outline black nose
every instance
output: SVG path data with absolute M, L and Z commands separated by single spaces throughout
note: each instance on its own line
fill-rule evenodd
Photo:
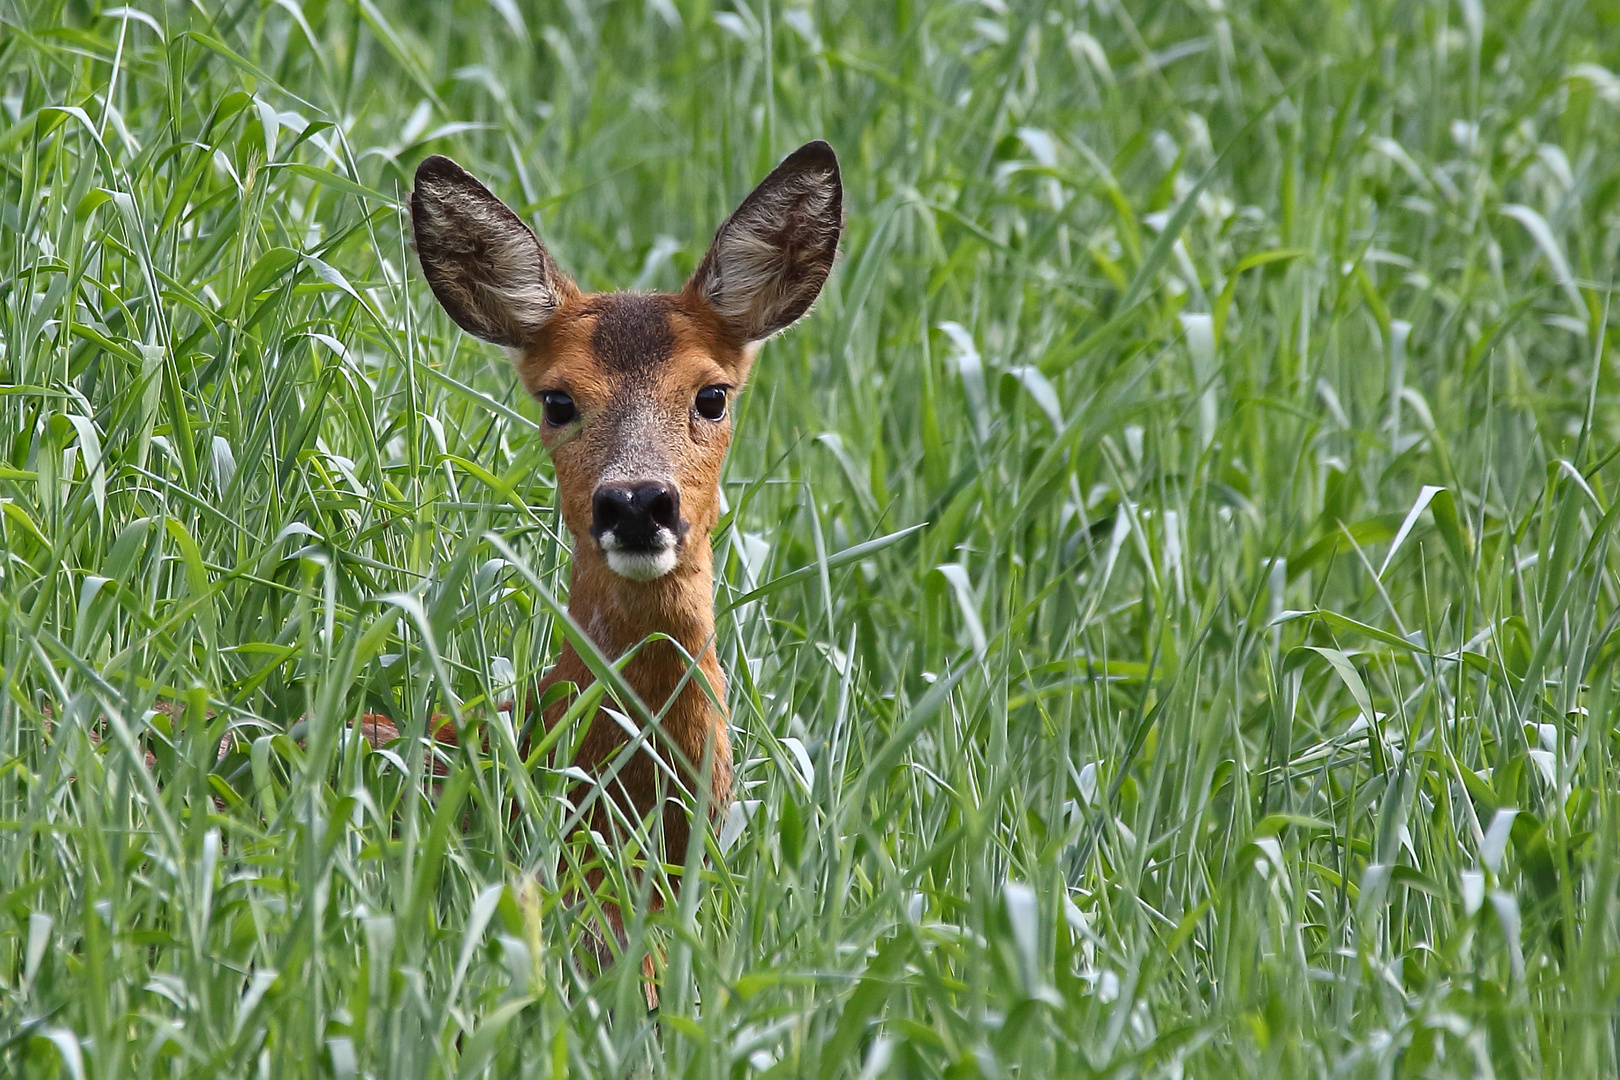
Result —
M 599 539 L 611 531 L 618 545 L 625 548 L 653 549 L 660 527 L 679 536 L 679 493 L 673 486 L 659 482 L 644 482 L 636 484 L 613 484 L 599 487 L 593 498 L 593 517 L 592 534 Z

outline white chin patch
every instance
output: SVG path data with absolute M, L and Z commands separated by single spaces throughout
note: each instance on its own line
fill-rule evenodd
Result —
M 612 532 L 604 533 L 600 539 L 600 545 L 605 555 L 609 568 L 620 576 L 638 581 L 649 581 L 665 575 L 675 568 L 677 560 L 677 553 L 675 540 L 668 530 L 659 529 L 658 539 L 662 544 L 657 551 L 629 550 L 621 548 Z

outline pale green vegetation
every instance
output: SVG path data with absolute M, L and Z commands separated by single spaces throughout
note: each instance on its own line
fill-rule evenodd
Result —
M 1177 0 L 979 3 L 308 0 L 223 4 L 0 3 L 0 1073 L 31 1076 L 1120 1077 L 1612 1076 L 1620 1067 L 1617 743 L 1616 358 L 1607 338 L 1620 223 L 1620 17 L 1613 5 L 1542 0 Z M 744 801 L 673 909 L 637 923 L 630 950 L 662 949 L 663 1009 L 648 1019 L 635 977 L 580 974 L 556 759 L 524 770 L 489 706 L 546 665 L 567 580 L 550 472 L 508 362 L 442 316 L 408 253 L 401 195 L 427 152 L 454 155 L 540 227 L 560 262 L 590 288 L 677 288 L 723 215 L 788 149 L 821 136 L 842 155 L 848 219 L 841 263 L 815 312 L 764 351 L 728 469 L 719 602 Z M 497 737 L 448 756 L 449 780 L 425 783 L 420 754 L 363 752 L 345 724 L 370 708 L 420 736 L 430 714 L 455 709 Z

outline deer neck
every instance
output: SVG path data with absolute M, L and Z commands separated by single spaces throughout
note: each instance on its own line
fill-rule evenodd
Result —
M 595 543 L 577 543 L 571 574 L 569 613 L 604 656 L 616 661 L 634 648 L 637 652 L 621 669 L 625 679 L 685 758 L 680 767 L 691 776 L 706 769 L 711 814 L 730 803 L 732 763 L 725 698 L 726 686 L 715 649 L 712 553 L 707 535 L 700 536 L 671 573 L 649 582 L 631 581 L 612 572 Z M 623 728 L 598 715 L 575 760 L 589 770 L 607 758 L 625 739 Z M 593 678 L 571 644 L 563 650 L 552 676 L 585 685 Z M 685 851 L 684 817 L 666 818 L 666 830 L 675 851 Z M 643 643 L 653 633 L 671 639 Z M 637 788 L 645 796 L 651 787 Z M 642 813 L 652 804 L 638 805 Z M 650 772 L 643 783 L 652 784 Z
M 569 599 L 569 614 L 607 659 L 616 660 L 641 644 L 636 656 L 624 668 L 625 679 L 651 710 L 662 710 L 687 677 L 688 657 L 696 659 L 718 697 L 724 692 L 714 645 L 712 550 L 707 536 L 687 538 L 688 547 L 676 569 L 652 581 L 634 581 L 611 571 L 593 540 L 575 544 Z M 651 634 L 666 635 L 670 640 L 640 644 Z M 705 702 L 708 696 L 698 686 L 689 687 Z

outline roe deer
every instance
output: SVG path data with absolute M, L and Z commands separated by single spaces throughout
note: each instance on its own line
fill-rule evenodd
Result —
M 710 812 L 723 811 L 730 801 L 732 766 L 722 674 L 714 647 L 714 595 L 710 534 L 720 517 L 720 470 L 731 436 L 730 402 L 743 387 L 761 343 L 805 315 L 831 270 L 842 225 L 842 191 L 837 159 L 828 143 L 816 140 L 787 156 L 726 220 L 683 290 L 675 294 L 583 293 L 558 267 L 534 231 L 476 179 L 445 156 L 428 157 L 418 168 L 411 200 L 415 245 L 424 274 L 441 306 L 467 333 L 507 348 L 524 386 L 543 408 L 542 438 L 554 464 L 561 515 L 574 540 L 568 612 L 607 658 L 618 659 L 654 633 L 669 638 L 646 643 L 622 670 L 626 681 L 653 713 L 663 713 L 664 744 L 650 738 L 620 770 L 606 792 L 632 821 L 662 810 L 663 855 L 684 862 L 691 827 L 684 809 L 671 799 L 658 808 L 661 766 L 651 756 L 666 744 L 678 751 L 670 765 L 691 789 L 706 771 Z M 601 711 L 592 721 L 574 763 L 598 772 L 629 739 L 621 724 Z M 558 681 L 586 687 L 594 678 L 572 646 L 567 645 L 530 700 Z M 368 737 L 379 743 L 397 736 L 392 724 L 368 716 Z M 600 800 L 586 822 L 607 837 L 614 833 Z M 547 730 L 563 715 L 567 700 L 552 704 L 540 719 Z M 624 934 L 619 914 L 610 910 L 615 935 Z

